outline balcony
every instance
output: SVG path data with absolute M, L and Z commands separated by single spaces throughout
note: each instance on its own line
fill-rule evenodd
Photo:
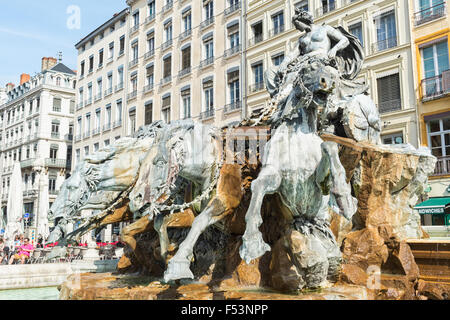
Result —
M 155 51 L 156 50 L 152 49 L 150 50 L 144 54 L 144 59 L 147 60 L 154 56 L 155 52 Z
M 113 123 L 113 128 L 116 128 L 122 125 L 122 120 L 121 119 L 116 121 Z
M 90 131 L 86 131 L 83 135 L 84 140 L 85 139 L 90 137 Z
M 66 160 L 64 159 L 60 159 L 49 158 L 45 159 L 45 166 L 49 167 L 58 168 L 65 168 L 66 166 Z
M 98 101 L 102 99 L 102 95 L 103 94 L 99 93 L 95 96 L 94 101 Z M 106 94 L 105 95 L 106 97 Z
M 121 50 L 120 50 L 118 54 L 118 58 L 122 56 L 124 53 L 124 49 L 123 49 Z
M 442 2 L 429 8 L 420 11 L 415 13 L 414 15 L 415 25 L 418 26 L 425 23 L 438 19 L 446 15 L 446 5 L 445 1 L 442 1 Z
M 445 70 L 442 74 L 437 76 L 424 79 L 421 83 L 422 87 L 422 99 L 424 102 L 427 101 L 438 99 L 445 96 L 450 93 L 450 70 Z
M 92 136 L 94 136 L 100 134 L 101 130 L 100 131 L 100 126 L 96 128 L 92 131 Z
M 242 105 L 240 100 L 238 100 L 229 104 L 225 105 L 224 109 L 224 113 L 230 113 L 241 109 L 241 105 Z
M 337 9 L 337 6 L 335 1 L 331 2 L 330 2 L 326 5 L 321 7 L 316 10 L 316 17 L 319 17 L 327 14 Z
M 434 176 L 449 175 L 450 173 L 450 157 L 448 156 L 444 156 L 446 157 L 438 157 L 433 175 Z
M 249 87 L 250 94 L 251 93 L 253 93 L 258 92 L 264 90 L 265 86 L 264 87 L 264 82 L 258 82 L 254 84 Z
M 200 68 L 203 68 L 213 64 L 214 62 L 214 57 L 210 57 L 205 59 L 200 63 Z
M 186 39 L 190 36 L 191 36 L 192 33 L 192 29 L 187 29 L 189 30 L 186 30 L 182 33 L 181 33 L 179 37 L 180 41 L 182 41 Z
M 154 86 L 154 85 L 155 84 L 151 83 L 149 84 L 145 86 L 144 85 L 143 92 L 146 93 L 147 93 L 153 90 Z
M 130 29 L 129 36 L 130 34 L 130 36 L 136 32 L 139 28 L 139 24 L 138 24 L 134 26 Z
M 64 137 L 65 140 L 68 141 L 73 141 L 73 134 L 66 134 Z
M 105 91 L 104 96 L 106 97 L 112 94 L 113 90 L 112 88 L 113 87 L 109 88 L 106 90 Z
M 127 100 L 129 100 L 133 99 L 137 97 L 137 90 L 135 90 L 133 91 L 127 95 Z
M 165 50 L 172 46 L 173 42 L 173 40 L 171 39 L 167 41 L 162 44 L 161 47 L 162 50 Z
M 229 49 L 227 49 L 224 53 L 224 58 L 227 58 L 239 53 L 241 50 L 241 45 L 237 45 L 233 47 Z
M 191 66 L 187 67 L 181 70 L 178 75 L 179 77 L 180 78 L 185 76 L 191 73 L 191 67 L 189 67 Z
M 154 13 L 150 15 L 146 18 L 145 23 L 147 24 L 153 21 L 154 19 L 155 21 L 155 15 Z
M 109 131 L 111 128 L 111 123 L 110 122 L 103 125 L 103 131 Z
M 123 89 L 124 85 L 124 83 L 122 82 L 120 83 L 119 84 L 115 86 L 115 92 L 119 92 L 118 91 Z
M 249 40 L 249 46 L 253 46 L 263 41 L 264 39 L 263 34 L 257 34 L 259 35 L 255 35 L 252 39 Z
M 20 162 L 21 168 L 23 169 L 27 168 L 31 168 L 32 167 L 34 162 L 37 159 L 31 158 L 33 159 L 28 159 Z
M 283 32 L 284 32 L 285 28 L 285 25 L 283 24 L 275 28 L 271 29 L 269 33 L 270 37 L 273 37 Z
M 170 82 L 171 82 L 172 78 L 172 76 L 171 75 L 164 77 L 161 81 L 161 85 L 164 85 Z
M 168 3 L 167 1 L 167 4 L 163 6 L 162 11 L 162 13 L 164 13 L 168 11 L 173 8 L 173 1 L 169 1 Z
M 383 51 L 396 47 L 398 43 L 398 41 L 397 37 L 393 37 L 383 40 L 381 40 L 377 42 L 372 45 L 372 53 L 376 54 L 375 53 Z
M 213 118 L 215 113 L 213 108 L 210 109 L 200 113 L 200 118 L 201 120 L 205 120 Z
M 78 103 L 77 106 L 76 110 L 78 111 L 78 110 L 82 109 L 84 104 L 83 101 L 82 101 Z
M 232 5 L 225 9 L 224 14 L 226 16 L 231 14 L 235 12 L 241 8 L 241 3 L 239 2 L 237 3 L 236 3 Z
M 92 98 L 90 98 L 85 101 L 85 106 L 92 104 Z
M 382 114 L 383 114 L 400 110 L 402 109 L 401 99 L 397 99 L 393 100 L 381 102 L 378 105 L 379 113 Z
M 81 141 L 82 137 L 81 133 L 80 135 L 79 133 L 77 136 L 76 134 L 74 141 L 76 142 Z
M 137 65 L 139 60 L 138 59 L 138 58 L 135 59 L 129 62 L 129 68 L 131 68 Z
M 201 29 L 203 29 L 213 24 L 214 22 L 214 17 L 214 16 L 207 19 L 202 22 L 201 21 L 200 28 Z
M 51 138 L 54 139 L 59 139 L 60 137 L 60 133 L 58 132 L 51 132 Z

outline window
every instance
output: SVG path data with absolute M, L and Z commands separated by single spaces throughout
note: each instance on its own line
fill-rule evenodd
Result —
M 102 93 L 102 79 L 100 78 L 98 79 L 97 80 L 97 98 L 100 98 Z
M 137 74 L 136 74 L 132 76 L 131 81 L 131 90 L 132 88 L 131 92 L 134 93 L 132 92 L 137 92 L 138 83 L 138 79 Z
M 443 157 L 450 157 L 450 117 L 440 118 L 430 120 L 427 122 L 428 144 L 431 150 L 431 153 L 438 158 Z
M 57 159 L 57 154 L 58 148 L 54 147 L 51 147 L 50 150 L 50 158 L 54 160 Z
M 121 122 L 122 118 L 122 103 L 121 101 L 117 101 L 116 104 L 116 120 L 117 122 Z
M 170 113 L 171 97 L 169 96 L 162 98 L 162 119 L 165 123 L 169 123 L 170 121 Z
M 125 37 L 124 35 L 120 37 L 119 44 L 119 55 L 122 55 L 124 53 L 125 45 Z
M 335 10 L 336 6 L 336 1 L 334 0 L 322 0 L 323 15 L 324 14 L 330 12 L 334 10 Z
M 105 111 L 106 111 L 105 122 L 106 127 L 108 127 L 109 128 L 111 124 L 111 105 L 107 105 L 109 106 L 106 106 Z
M 81 63 L 80 70 L 80 76 L 84 76 L 85 68 L 85 62 L 84 59 Z
M 402 144 L 404 143 L 403 134 L 402 132 L 398 132 L 400 133 L 396 133 L 387 135 L 382 135 L 381 138 L 383 144 Z
M 89 83 L 88 86 L 88 101 L 91 102 L 92 100 L 92 83 Z
M 190 46 L 182 50 L 182 70 L 186 70 L 190 68 L 191 66 L 191 48 Z
M 299 9 L 305 11 L 309 11 L 309 7 L 308 0 L 303 0 L 301 1 L 296 3 L 294 6 Z
M 95 130 L 97 131 L 98 134 L 100 132 L 101 120 L 101 110 L 99 109 L 97 109 L 95 114 L 95 118 L 96 128 Z
M 154 84 L 154 66 L 152 65 L 146 67 L 146 81 L 148 88 L 152 88 Z
M 97 152 L 99 149 L 99 143 L 95 143 L 94 146 L 94 152 Z
M 258 22 L 252 25 L 253 39 L 252 41 L 251 39 L 251 45 L 254 44 L 261 42 L 263 39 L 263 22 L 261 21 Z
M 89 155 L 89 146 L 85 146 L 84 149 L 84 155 L 87 156 Z
M 112 90 L 113 84 L 113 76 L 111 71 L 110 73 L 108 73 L 107 77 L 107 81 L 108 83 L 107 82 L 109 92 L 113 91 Z
M 76 162 L 78 163 L 80 161 L 81 155 L 80 149 L 76 149 Z
M 234 104 L 238 102 L 240 99 L 240 89 L 239 76 L 239 72 L 238 70 L 233 72 L 228 73 L 228 86 L 229 90 L 230 104 Z
M 104 141 L 104 146 L 106 147 L 110 145 L 110 140 L 108 139 Z
M 397 46 L 397 36 L 395 16 L 395 12 L 393 10 L 383 14 L 379 16 L 375 19 L 376 30 L 377 34 L 377 43 L 375 47 L 375 51 L 380 51 L 388 49 Z
M 437 95 L 450 90 L 450 84 L 444 89 L 445 84 L 443 81 L 443 73 L 449 69 L 449 59 L 447 38 L 443 41 L 421 49 L 424 79 L 423 82 L 423 92 L 424 96 L 429 97 Z
M 91 117 L 89 112 L 87 115 L 86 113 L 85 120 L 85 134 L 88 135 L 90 134 L 90 119 Z
M 56 86 L 61 86 L 61 79 L 62 78 L 58 77 L 56 79 Z
M 124 79 L 123 65 L 122 67 L 121 65 L 118 69 L 118 75 L 117 82 L 118 80 L 118 85 L 121 89 L 123 87 Z
M 57 112 L 61 112 L 61 98 L 53 98 L 53 111 Z
M 275 66 L 279 66 L 283 61 L 285 56 L 284 57 L 284 53 L 279 53 L 281 54 L 278 54 L 272 57 L 272 61 Z
M 154 32 L 151 32 L 147 34 L 147 52 L 150 53 L 154 53 L 155 47 L 155 45 Z
M 49 176 L 49 178 L 48 183 L 49 181 L 48 189 L 50 193 L 55 193 L 56 191 L 56 177 L 54 176 Z
M 93 72 L 94 64 L 94 57 L 93 55 L 89 57 L 89 73 Z
M 213 83 L 212 81 L 208 81 L 203 84 L 204 100 L 204 109 L 205 111 L 209 111 L 214 109 L 214 102 L 213 87 Z
M 133 25 L 134 27 L 138 27 L 140 23 L 139 20 L 139 11 L 133 14 Z
M 382 113 L 390 112 L 401 109 L 400 85 L 399 75 L 400 74 L 396 73 L 391 75 L 385 76 L 377 79 L 378 103 L 379 112 Z
M 211 0 L 205 4 L 204 5 L 205 20 L 209 20 L 213 18 L 214 16 L 214 10 L 213 1 Z
M 228 28 L 228 35 L 229 43 L 229 47 L 232 48 L 239 46 L 240 41 L 239 38 L 239 24 L 237 24 L 232 27 Z
M 170 42 L 172 39 L 173 31 L 172 24 L 171 22 L 164 24 L 164 28 L 165 40 L 166 42 Z
M 184 32 L 191 30 L 192 26 L 192 17 L 191 12 L 190 10 L 183 14 L 182 22 L 183 24 L 183 28 Z
M 139 59 L 139 52 L 138 47 L 138 43 L 137 41 L 133 44 L 132 45 L 132 61 L 135 62 Z
M 148 4 L 148 15 L 149 17 L 153 17 L 155 14 L 155 1 L 150 1 Z
M 445 0 L 419 0 L 419 11 L 416 15 L 416 23 L 417 25 L 428 22 L 441 17 L 445 15 L 446 11 L 445 6 Z
M 59 120 L 52 120 L 51 127 L 51 134 L 52 138 L 59 138 L 59 128 L 60 124 Z
M 172 77 L 171 76 L 171 56 L 167 56 L 163 61 L 163 75 L 164 79 Z
M 205 53 L 205 58 L 208 59 L 212 59 L 214 56 L 214 51 L 213 40 L 212 38 L 208 40 L 204 43 Z
M 263 63 L 261 62 L 258 63 L 252 66 L 253 75 L 255 84 L 259 84 L 263 83 Z
M 361 22 L 357 23 L 356 23 L 350 26 L 349 27 L 349 32 L 359 39 L 360 42 L 362 46 L 364 45 L 363 41 L 362 24 Z
M 273 30 L 272 35 L 276 35 L 284 31 L 284 15 L 283 11 L 272 16 L 272 18 Z
M 103 66 L 103 49 L 100 49 L 99 54 L 99 61 L 98 66 L 99 68 Z
M 152 122 L 153 105 L 152 102 L 145 104 L 145 115 L 144 124 L 147 125 L 151 124 Z
M 186 119 L 191 117 L 191 102 L 190 89 L 186 89 L 182 91 L 181 90 L 182 106 L 183 114 L 183 118 L 185 118 Z
M 130 134 L 134 134 L 136 130 L 136 111 L 134 110 L 129 112 L 130 128 Z
M 114 55 L 114 42 L 111 42 L 109 45 L 108 55 L 108 59 L 111 60 L 113 59 Z

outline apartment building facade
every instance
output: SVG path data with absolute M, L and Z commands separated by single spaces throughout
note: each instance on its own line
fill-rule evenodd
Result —
M 126 97 L 127 55 L 128 55 L 127 44 L 128 39 L 127 28 L 128 10 L 124 9 L 81 40 L 74 46 L 78 51 L 78 79 L 76 89 L 77 101 L 74 119 L 75 125 L 73 162 L 76 164 L 86 156 L 112 143 L 123 136 L 123 131 Z
M 273 1 L 255 0 L 248 2 L 246 31 L 248 36 L 246 55 L 246 71 L 248 75 L 247 102 L 248 112 L 267 106 L 269 96 L 264 87 L 264 78 L 263 71 L 280 64 L 286 55 L 294 49 L 300 35 L 291 22 L 295 6 L 313 13 L 315 24 L 328 24 L 335 27 L 341 26 L 359 38 L 364 48 L 365 61 L 358 80 L 363 81 L 369 85 L 369 91 L 380 112 L 382 124 L 382 142 L 386 144 L 399 143 L 409 143 L 418 148 L 419 142 L 417 127 L 416 102 L 412 70 L 413 59 L 411 48 L 408 1 L 404 0 L 395 1 L 327 0 L 277 0 Z
M 423 203 L 419 212 L 427 213 L 426 205 L 440 206 L 439 210 L 435 209 L 432 214 L 422 214 L 423 225 L 445 225 L 450 226 L 450 210 L 445 208 L 450 202 L 450 61 L 449 57 L 450 37 L 450 9 L 446 0 L 424 0 L 420 1 L 410 0 L 410 15 L 411 19 L 413 44 L 412 49 L 415 62 L 413 66 L 416 92 L 420 140 L 421 145 L 429 148 L 438 159 L 434 174 L 429 179 L 428 196 L 431 198 L 427 202 Z
M 50 206 L 55 199 L 61 186 L 71 169 L 73 118 L 75 106 L 75 89 L 76 77 L 75 72 L 53 58 L 43 58 L 41 72 L 32 77 L 22 73 L 20 85 L 8 84 L 6 89 L 7 99 L 0 107 L 0 155 L 1 179 L 1 202 L 3 213 L 7 213 L 7 203 L 11 177 L 14 163 L 20 161 L 23 183 L 23 193 L 24 213 L 30 214 L 27 223 L 29 231 L 35 229 L 41 213 L 37 211 L 40 194 L 44 192 L 44 188 L 48 188 Z
M 241 66 L 244 62 L 240 37 L 243 28 L 242 19 L 241 2 L 236 0 L 222 1 L 207 0 L 203 1 L 181 0 L 177 1 L 127 0 L 130 7 L 128 84 L 127 107 L 127 134 L 131 134 L 139 127 L 157 120 L 169 121 L 189 118 L 218 126 L 240 120 L 242 111 Z

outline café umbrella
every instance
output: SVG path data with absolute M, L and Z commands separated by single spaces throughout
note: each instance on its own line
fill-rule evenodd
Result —
M 22 179 L 20 163 L 16 161 L 14 164 L 8 192 L 7 213 L 7 223 L 5 231 L 5 237 L 9 246 L 13 246 L 14 240 L 15 235 L 23 234 L 24 230 L 23 221 L 23 202 Z

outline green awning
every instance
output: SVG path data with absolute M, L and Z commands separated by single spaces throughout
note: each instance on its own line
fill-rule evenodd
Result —
M 446 207 L 448 211 L 449 207 L 450 209 L 450 197 L 443 197 L 441 198 L 431 198 L 415 206 L 414 209 L 418 210 L 419 214 L 444 214 L 446 211 Z

